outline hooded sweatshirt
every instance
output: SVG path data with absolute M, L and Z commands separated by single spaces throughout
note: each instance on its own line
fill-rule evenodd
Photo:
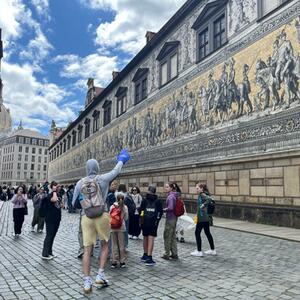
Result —
M 86 166 L 87 178 L 90 180 L 95 179 L 99 187 L 102 192 L 102 196 L 104 200 L 106 199 L 109 187 L 110 182 L 120 173 L 123 165 L 123 161 L 119 161 L 113 170 L 105 174 L 101 175 L 99 175 L 100 168 L 98 163 L 97 160 L 93 159 L 89 159 L 86 164 Z M 76 184 L 73 196 L 72 205 L 74 206 L 77 198 L 81 192 L 83 181 L 84 178 L 80 180 Z M 105 210 L 108 211 L 108 208 L 106 204 L 105 206 Z M 85 214 L 84 209 L 82 209 L 82 214 Z
M 175 219 L 177 218 L 174 213 L 175 206 L 178 193 L 176 192 L 169 192 L 168 196 L 167 196 L 165 212 L 166 210 L 166 219 L 168 220 Z

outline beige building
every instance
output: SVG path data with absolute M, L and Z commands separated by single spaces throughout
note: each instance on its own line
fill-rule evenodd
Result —
M 189 211 L 194 212 L 197 198 L 195 184 L 199 181 L 206 183 L 217 201 L 216 214 L 220 216 L 300 228 L 300 19 L 300 0 L 250 0 L 246 1 L 236 0 L 188 0 L 157 33 L 147 33 L 145 46 L 119 73 L 114 71 L 112 81 L 85 109 L 50 146 L 49 178 L 63 183 L 74 182 L 85 175 L 85 163 L 90 157 L 99 160 L 102 171 L 110 170 L 115 162 L 115 156 L 121 148 L 128 148 L 132 155 L 132 159 L 121 173 L 120 180 L 129 186 L 138 185 L 144 193 L 149 184 L 155 184 L 160 197 L 165 200 L 164 185 L 167 181 L 176 181 L 182 189 L 182 195 Z
M 35 131 L 20 127 L 9 136 L 0 140 L 0 185 L 7 185 L 16 186 L 20 184 L 37 184 L 42 183 L 49 177 L 47 176 L 48 170 L 48 155 L 49 139 L 46 137 Z

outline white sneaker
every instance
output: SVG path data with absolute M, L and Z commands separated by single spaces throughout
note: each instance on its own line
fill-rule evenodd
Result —
M 34 227 L 32 227 L 31 230 L 31 232 L 35 232 Z
M 133 240 L 137 240 L 139 238 L 137 236 L 133 236 L 132 238 Z
M 42 256 L 41 258 L 44 260 L 52 260 L 53 258 L 53 257 L 49 255 L 50 256 Z
M 88 293 L 92 292 L 92 282 L 91 278 L 86 278 L 84 281 L 84 286 L 83 290 L 84 288 L 84 293 L 88 294 Z
M 98 273 L 95 280 L 95 284 L 97 285 L 108 286 L 108 281 L 105 276 L 104 273 Z
M 216 250 L 208 250 L 204 252 L 205 254 L 210 255 L 217 255 Z
M 127 236 L 130 238 L 128 239 L 133 239 L 133 236 L 131 235 Z
M 194 250 L 196 251 L 191 252 L 192 257 L 193 256 L 202 257 L 203 255 L 202 251 Z

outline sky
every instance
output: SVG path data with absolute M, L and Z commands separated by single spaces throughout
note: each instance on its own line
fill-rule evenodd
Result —
M 145 34 L 147 30 L 157 32 L 185 2 L 185 0 L 0 0 L 0 28 L 2 28 L 2 36 L 4 56 L 1 63 L 1 76 L 4 84 L 3 91 L 4 105 L 10 109 L 14 128 L 22 121 L 23 127 L 39 131 L 43 134 L 48 135 L 52 119 L 60 127 L 64 127 L 77 118 L 78 114 L 84 107 L 88 78 L 94 78 L 96 86 L 105 87 L 112 81 L 112 70 L 119 71 L 145 46 Z

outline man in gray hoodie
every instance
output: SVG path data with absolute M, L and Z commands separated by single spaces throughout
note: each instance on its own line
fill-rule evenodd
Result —
M 99 163 L 94 159 L 88 160 L 86 164 L 87 177 L 81 179 L 76 184 L 73 196 L 73 207 L 79 194 L 83 196 L 80 202 L 82 209 L 82 223 L 81 221 L 83 236 L 84 253 L 83 257 L 84 291 L 86 294 L 92 291 L 92 280 L 90 276 L 90 258 L 92 249 L 96 242 L 97 234 L 101 241 L 101 253 L 99 261 L 99 270 L 94 284 L 102 286 L 107 286 L 108 282 L 104 274 L 104 269 L 108 254 L 108 244 L 110 233 L 110 218 L 105 201 L 109 188 L 109 184 L 121 171 L 123 165 L 130 159 L 130 155 L 126 150 L 122 150 L 117 157 L 118 162 L 114 169 L 108 173 L 99 176 Z

